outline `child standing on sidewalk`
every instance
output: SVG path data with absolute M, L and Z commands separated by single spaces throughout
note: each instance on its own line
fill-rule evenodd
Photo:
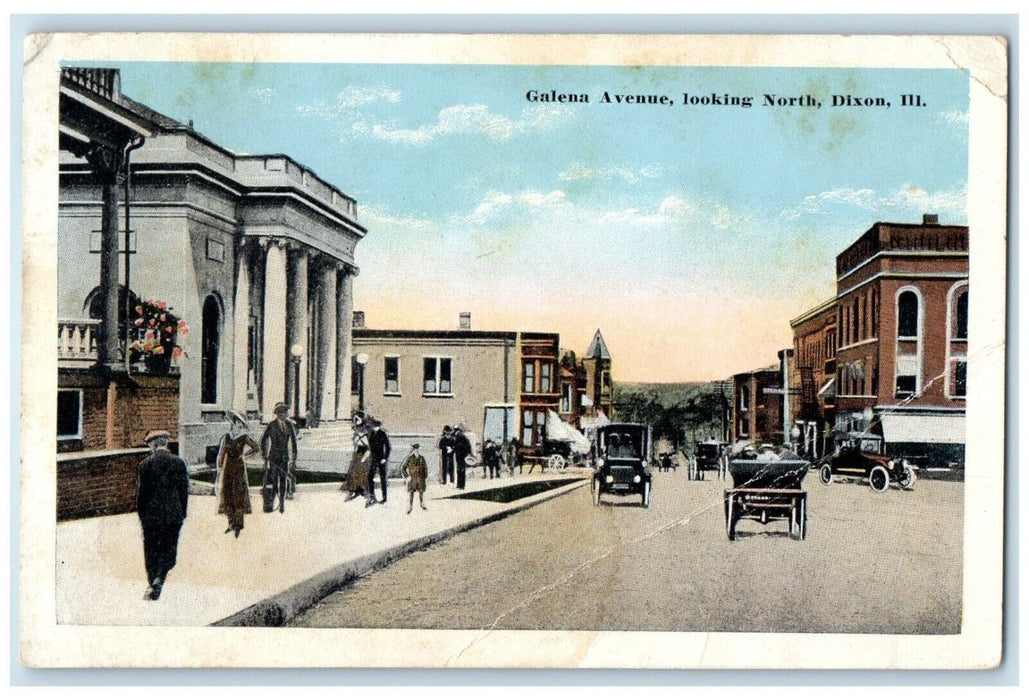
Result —
M 424 504 L 424 494 L 426 489 L 427 465 L 425 458 L 419 452 L 419 443 L 414 443 L 411 447 L 411 452 L 405 459 L 401 467 L 401 474 L 407 481 L 407 489 L 409 493 L 409 506 L 406 514 L 412 513 L 414 494 L 418 493 L 420 507 L 424 510 L 428 510 Z

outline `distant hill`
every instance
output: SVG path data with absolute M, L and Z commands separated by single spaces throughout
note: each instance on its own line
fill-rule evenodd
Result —
M 683 446 L 690 450 L 694 440 L 720 435 L 727 426 L 730 400 L 729 389 L 721 380 L 707 382 L 645 383 L 615 382 L 613 388 L 614 415 L 616 420 L 646 422 L 652 426 L 656 438 L 662 438 L 676 446 Z

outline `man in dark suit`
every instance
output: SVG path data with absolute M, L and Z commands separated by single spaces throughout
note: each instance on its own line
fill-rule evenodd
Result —
M 455 480 L 455 455 L 454 450 L 455 442 L 451 427 L 446 424 L 439 442 L 439 446 L 441 459 L 440 476 L 440 484 L 446 484 L 448 479 L 453 484 Z
M 143 538 L 145 566 L 149 586 L 144 595 L 145 599 L 158 600 L 168 573 L 176 565 L 178 540 L 182 524 L 187 514 L 189 481 L 185 462 L 169 451 L 170 433 L 165 430 L 152 430 L 146 436 L 144 442 L 151 448 L 151 455 L 141 462 L 138 469 L 136 509 L 141 523 Z
M 472 452 L 471 444 L 465 432 L 466 428 L 463 424 L 459 424 L 454 433 L 455 445 L 455 455 L 457 475 L 456 483 L 456 487 L 461 490 L 465 489 L 466 477 L 466 469 L 468 465 L 468 458 Z
M 370 422 L 371 431 L 368 436 L 371 464 L 368 479 L 368 499 L 365 505 L 367 507 L 376 503 L 374 492 L 374 481 L 376 472 L 378 473 L 381 486 L 382 497 L 380 502 L 384 504 L 387 502 L 387 474 L 388 460 L 391 448 L 387 433 L 382 429 L 381 422 L 373 418 Z
M 288 496 L 290 473 L 295 466 L 297 450 L 297 440 L 295 427 L 292 421 L 287 418 L 288 408 L 285 403 L 280 402 L 275 405 L 274 411 L 276 418 L 268 424 L 261 440 L 261 449 L 266 462 L 265 482 L 272 485 L 272 504 L 276 495 L 279 500 L 279 512 L 284 513 L 284 502 Z

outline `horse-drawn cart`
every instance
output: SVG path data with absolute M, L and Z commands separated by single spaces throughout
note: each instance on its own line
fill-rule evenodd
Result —
M 730 461 L 729 470 L 735 487 L 724 491 L 725 514 L 727 533 L 730 540 L 737 540 L 737 525 L 741 519 L 750 519 L 765 524 L 774 520 L 788 520 L 789 536 L 802 540 L 807 536 L 807 492 L 800 488 L 810 463 L 800 459 L 779 459 L 773 454 L 763 454 L 754 459 L 734 459 Z

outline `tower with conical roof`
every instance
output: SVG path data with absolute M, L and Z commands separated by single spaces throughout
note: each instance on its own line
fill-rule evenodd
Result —
M 599 328 L 593 338 L 582 361 L 586 372 L 586 395 L 590 398 L 594 409 L 602 411 L 608 418 L 612 418 L 612 410 L 613 406 L 611 370 L 612 362 L 610 353 Z

